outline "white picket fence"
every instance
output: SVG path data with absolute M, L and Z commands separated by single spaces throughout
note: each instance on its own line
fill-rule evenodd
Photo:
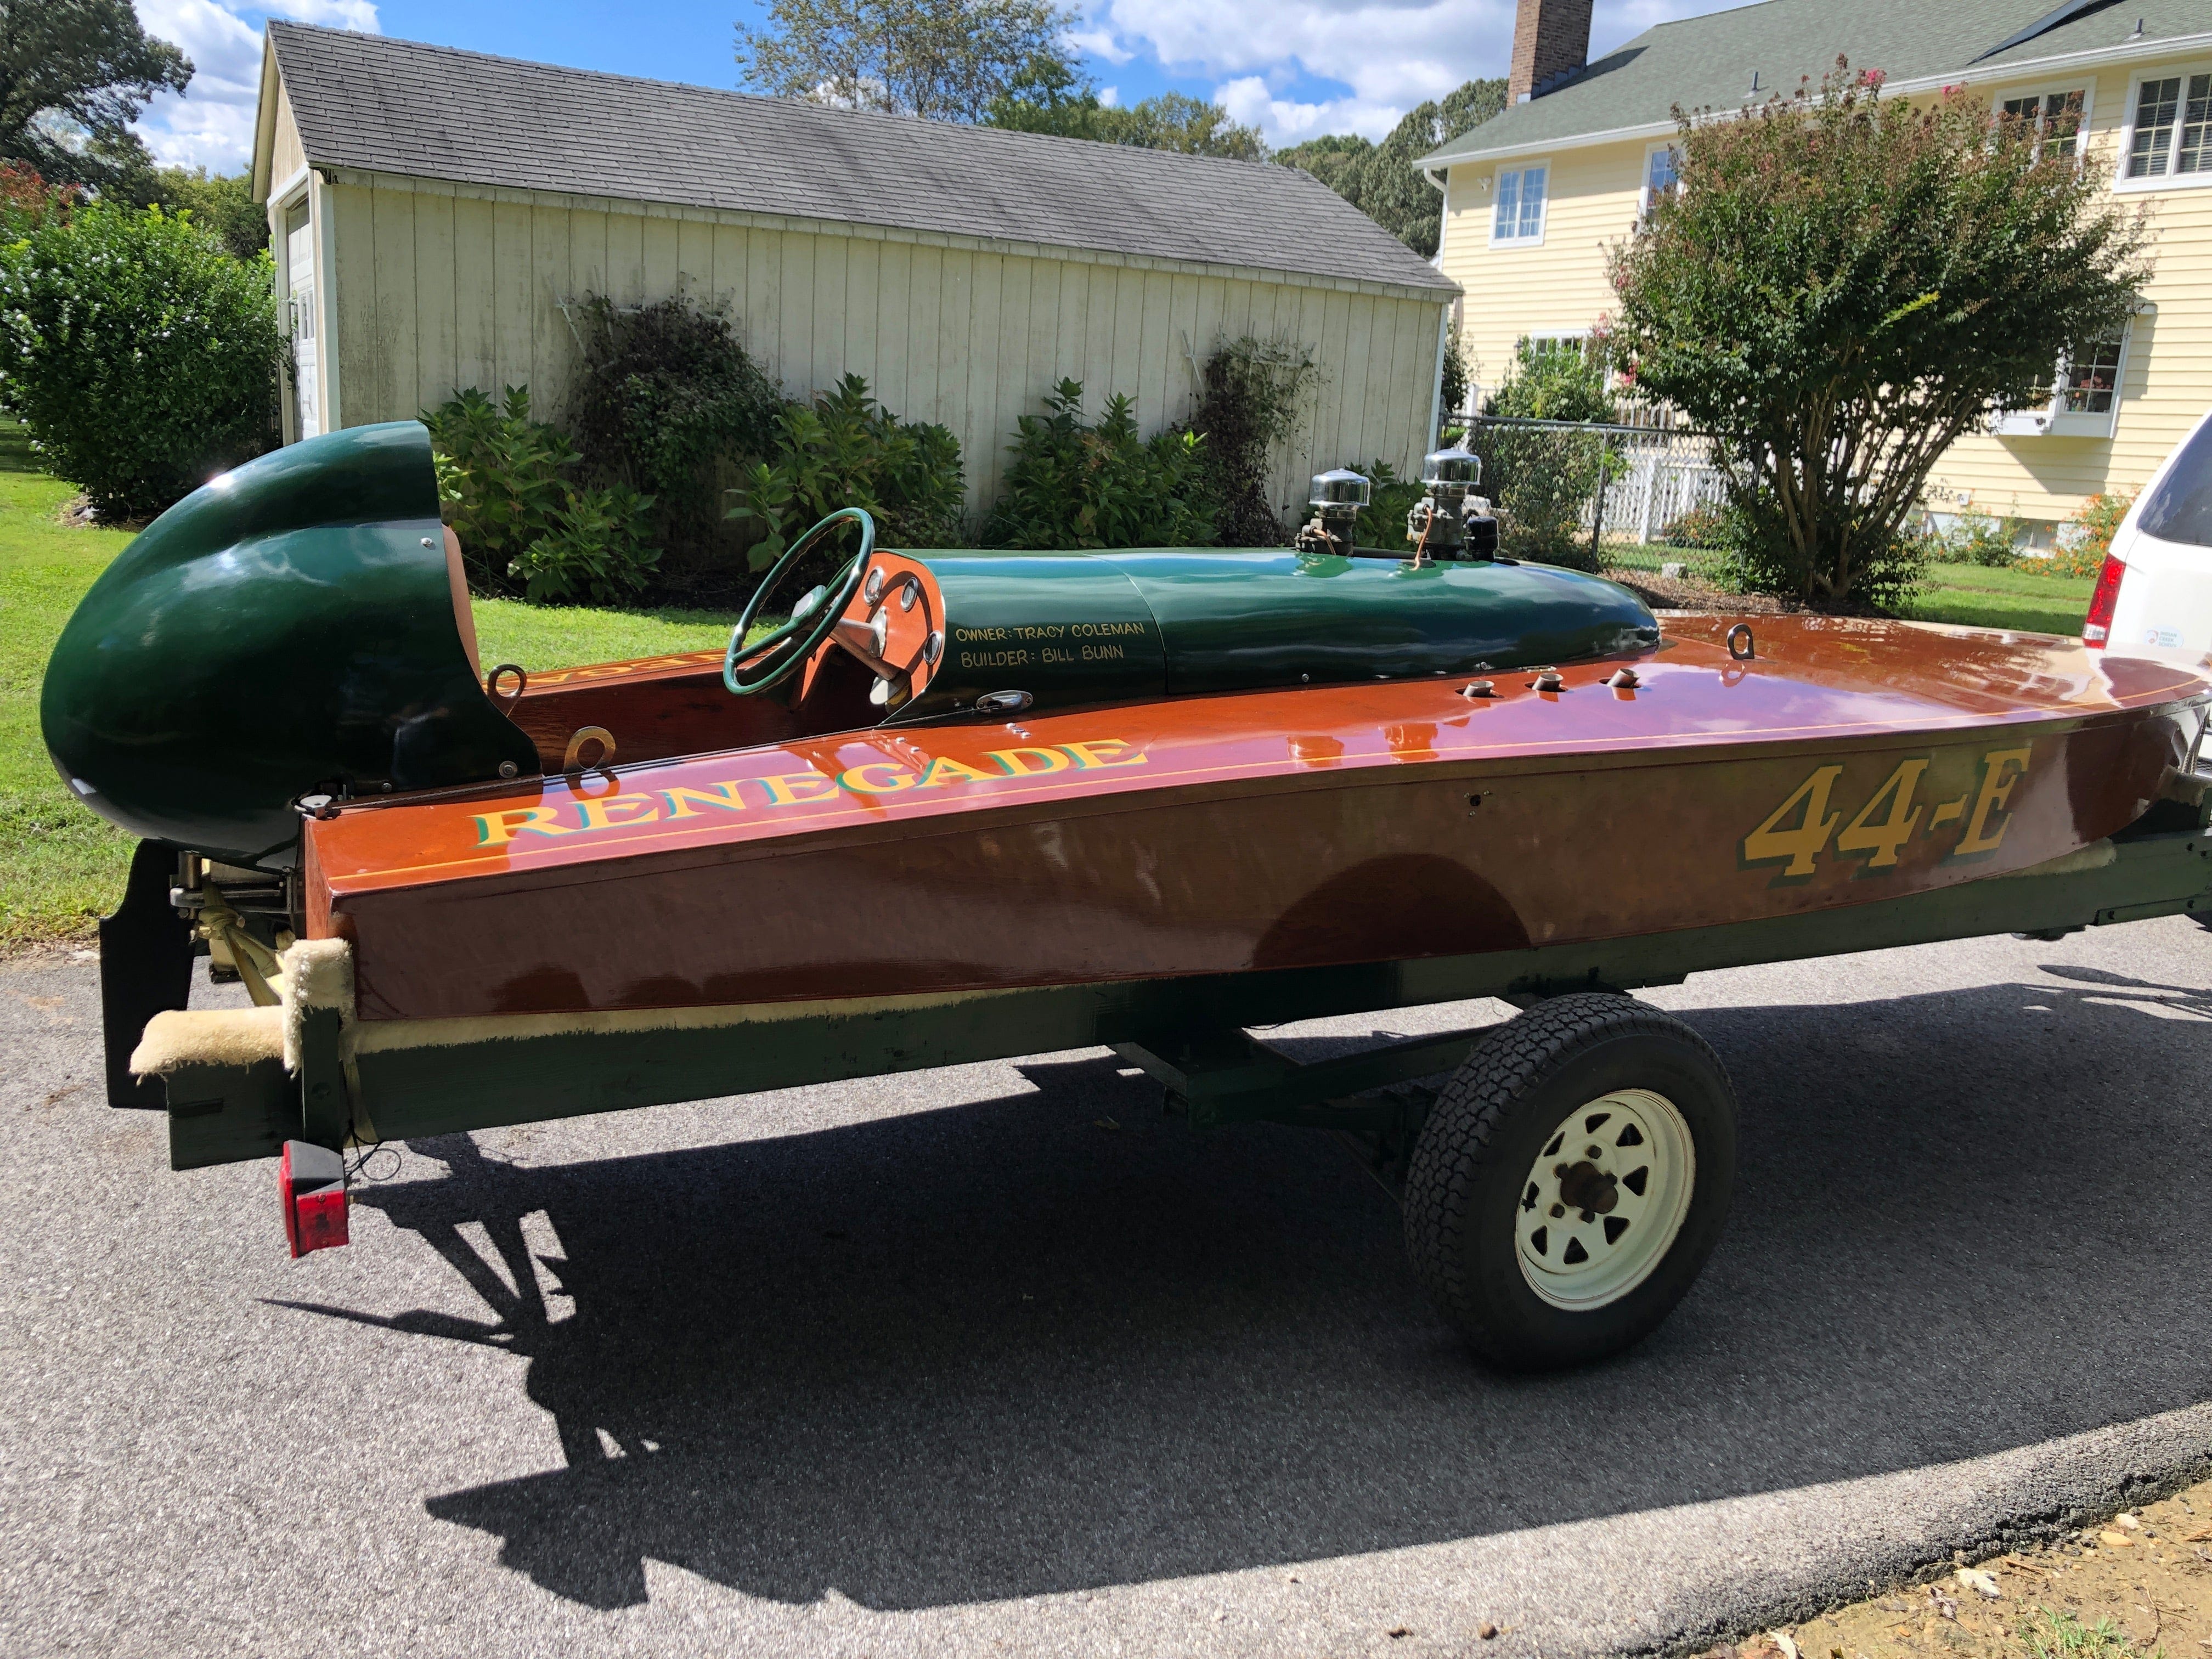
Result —
M 1603 522 L 1607 532 L 1618 537 L 1633 525 L 1635 540 L 1639 545 L 1663 537 L 1667 529 L 1685 514 L 1700 507 L 1718 507 L 1727 499 L 1724 475 L 1700 454 L 1674 446 L 1665 448 L 1629 449 L 1626 473 L 1613 479 L 1603 490 Z M 1595 523 L 1598 504 L 1595 500 L 1583 514 L 1586 528 Z

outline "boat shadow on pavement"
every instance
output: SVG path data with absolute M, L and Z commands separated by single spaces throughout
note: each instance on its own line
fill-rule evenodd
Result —
M 1265 1126 L 1200 1133 L 1160 1115 L 1158 1088 L 1104 1057 L 1024 1066 L 1037 1091 L 775 1139 L 550 1168 L 509 1165 L 459 1135 L 414 1146 L 443 1173 L 363 1189 L 359 1200 L 434 1246 L 483 1300 L 485 1317 L 285 1306 L 525 1356 L 528 1396 L 556 1419 L 568 1467 L 429 1498 L 431 1516 L 502 1540 L 501 1559 L 556 1595 L 599 1608 L 643 1602 L 647 1558 L 792 1603 L 836 1591 L 876 1608 L 931 1607 L 1304 1561 L 1849 1479 L 1984 1455 L 2192 1403 L 2212 1395 L 2203 1335 L 2212 1272 L 2212 1125 L 2203 1105 L 2212 996 L 2061 966 L 2070 986 L 2002 985 L 1892 1001 L 1687 1011 L 1732 1066 L 1743 1104 L 1742 1178 L 1729 1234 L 1702 1282 L 1662 1332 L 1623 1359 L 1573 1375 L 1510 1378 L 1479 1369 L 1436 1318 L 1403 1266 L 1395 1206 L 1333 1138 Z

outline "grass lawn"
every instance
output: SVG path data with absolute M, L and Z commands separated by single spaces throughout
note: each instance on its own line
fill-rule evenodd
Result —
M 0 953 L 88 936 L 94 918 L 114 908 L 133 845 L 129 837 L 74 802 L 56 775 L 39 732 L 39 687 L 53 642 L 82 592 L 131 538 L 128 532 L 64 526 L 57 512 L 75 492 L 34 470 L 18 428 L 0 423 Z M 709 612 L 624 612 L 532 607 L 514 601 L 479 601 L 477 611 L 484 663 L 514 662 L 533 670 L 723 646 L 734 617 Z
M 1901 614 L 1917 620 L 2064 635 L 2078 635 L 2095 584 L 2094 578 L 2057 577 L 2033 570 L 1957 564 L 1930 564 L 1920 594 L 1901 609 Z M 1711 580 L 1723 556 L 1712 551 L 1677 548 L 1657 544 L 1640 546 L 1608 543 L 1604 554 L 1608 568 L 1656 573 L 1667 562 L 1681 562 L 1686 579 Z
M 1902 613 L 1919 620 L 2066 635 L 2079 635 L 2095 584 L 2094 579 L 2057 576 L 2014 568 L 1988 568 L 1970 565 L 1929 565 L 1925 586 Z

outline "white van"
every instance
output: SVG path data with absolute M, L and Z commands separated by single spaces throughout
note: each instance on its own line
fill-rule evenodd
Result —
M 2170 455 L 2130 508 L 2117 532 L 2100 575 L 2081 633 L 2086 644 L 2114 653 L 2196 664 L 2212 655 L 2212 414 L 2208 414 Z

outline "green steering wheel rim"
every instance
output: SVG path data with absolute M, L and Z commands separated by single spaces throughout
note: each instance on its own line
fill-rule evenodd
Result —
M 830 514 L 792 543 L 746 604 L 726 652 L 722 678 L 727 691 L 738 696 L 759 695 L 775 688 L 787 680 L 827 638 L 863 581 L 874 550 L 875 528 L 872 516 L 863 508 L 844 507 Z M 748 649 L 744 641 L 765 599 L 819 538 L 832 526 L 848 519 L 861 525 L 860 551 L 832 580 L 837 590 L 812 611 L 793 619 Z M 739 675 L 738 665 L 741 655 L 750 659 L 774 653 L 794 639 L 799 642 L 785 651 L 775 664 L 750 678 Z

